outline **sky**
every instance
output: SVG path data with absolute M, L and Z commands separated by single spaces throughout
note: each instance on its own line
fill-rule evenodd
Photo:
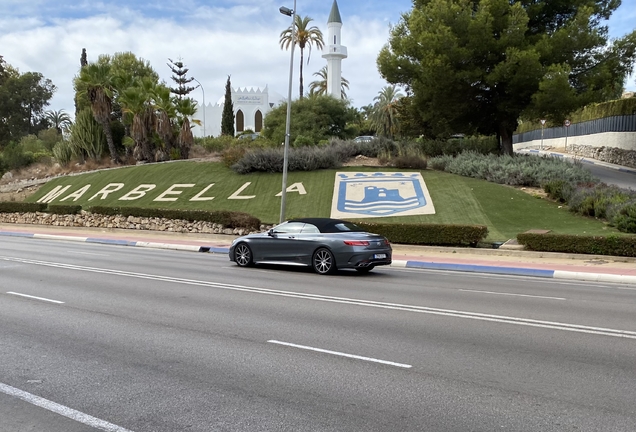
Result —
M 130 51 L 150 62 L 162 80 L 172 85 L 168 59 L 181 60 L 189 70 L 188 75 L 197 79 L 202 85 L 189 95 L 199 102 L 216 103 L 223 97 L 225 84 L 228 74 L 234 88 L 265 88 L 285 96 L 288 88 L 290 51 L 280 50 L 279 33 L 290 25 L 291 18 L 278 13 L 281 5 L 292 9 L 295 0 L 0 0 L 0 53 L 8 63 L 24 72 L 40 72 L 58 87 L 48 109 L 63 109 L 72 115 L 74 111 L 72 80 L 78 72 L 82 48 L 86 48 L 89 61 L 95 61 L 99 55 Z M 359 107 L 370 104 L 386 84 L 377 71 L 376 60 L 380 49 L 388 42 L 390 26 L 398 23 L 401 15 L 412 8 L 412 0 L 338 0 L 342 21 L 342 44 L 347 47 L 349 57 L 342 62 L 343 77 L 349 80 L 350 87 L 347 93 L 354 106 Z M 621 37 L 636 28 L 636 0 L 625 0 L 608 22 L 610 37 Z M 313 18 L 313 23 L 326 35 L 332 0 L 296 0 L 297 14 Z M 305 92 L 316 77 L 311 75 L 327 64 L 315 47 L 311 51 L 309 64 L 304 65 Z M 299 54 L 295 52 L 293 98 L 298 98 Z M 636 91 L 636 76 L 632 75 L 626 82 L 627 90 Z

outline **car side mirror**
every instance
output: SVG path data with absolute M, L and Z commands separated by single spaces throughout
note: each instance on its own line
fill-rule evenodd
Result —
M 267 233 L 269 235 L 267 236 L 272 236 L 273 238 L 274 234 L 274 230 L 273 229 L 269 229 Z

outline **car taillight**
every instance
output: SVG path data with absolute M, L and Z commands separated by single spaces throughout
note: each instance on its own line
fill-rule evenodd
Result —
M 346 240 L 345 239 L 344 244 L 351 246 L 368 246 L 369 244 L 369 242 L 368 241 L 356 240 Z

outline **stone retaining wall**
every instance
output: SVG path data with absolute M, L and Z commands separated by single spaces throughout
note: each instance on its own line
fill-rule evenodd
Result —
M 178 220 L 159 218 L 112 216 L 94 214 L 83 211 L 79 214 L 73 215 L 60 215 L 40 212 L 32 213 L 0 213 L 0 223 L 47 225 L 69 227 L 110 228 L 185 233 L 244 235 L 250 233 L 250 230 L 243 228 L 227 228 L 219 224 L 201 221 L 191 222 L 184 220 Z M 261 226 L 261 231 L 268 229 L 268 226 Z
M 590 158 L 605 162 L 628 167 L 636 168 L 636 151 L 612 147 L 592 147 L 590 146 L 574 144 L 568 148 L 568 152 L 573 154 L 578 157 Z

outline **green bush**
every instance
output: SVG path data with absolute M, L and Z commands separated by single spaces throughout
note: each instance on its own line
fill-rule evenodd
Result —
M 419 156 L 398 156 L 394 158 L 391 158 L 389 162 L 391 166 L 401 169 L 410 169 L 425 170 L 427 167 L 427 160 Z
M 623 236 L 611 235 L 603 237 L 601 236 L 589 236 L 567 235 L 548 233 L 539 234 L 530 232 L 517 234 L 517 241 L 527 249 L 535 251 L 604 255 L 636 257 L 636 236 Z
M 475 151 L 467 151 L 452 157 L 446 155 L 428 159 L 428 166 L 433 169 L 437 169 L 459 175 L 481 179 L 496 183 L 517 186 L 525 186 L 538 187 L 553 180 L 559 179 L 575 184 L 586 182 L 590 183 L 594 181 L 590 172 L 584 169 L 581 164 L 572 163 L 562 159 L 548 156 L 526 155 L 514 155 L 516 156 L 490 154 L 484 155 Z
M 355 224 L 370 232 L 385 236 L 391 242 L 403 244 L 426 245 L 453 246 L 464 246 L 469 245 L 474 246 L 488 236 L 488 230 L 486 226 L 476 225 L 453 225 L 431 224 L 393 224 L 373 223 L 362 221 L 356 221 Z
M 2 157 L 6 168 L 8 171 L 15 170 L 31 165 L 35 161 L 33 153 L 28 151 L 25 151 L 22 146 L 16 143 L 11 143 L 4 148 Z
M 312 146 L 316 144 L 315 143 L 314 140 L 310 137 L 302 135 L 298 135 L 294 141 L 293 144 L 294 147 Z
M 608 185 L 601 183 L 599 184 L 583 184 L 578 186 L 573 192 L 569 200 L 567 201 L 571 212 L 577 213 L 581 215 L 607 219 L 607 212 L 609 207 L 618 206 L 632 199 L 636 199 L 636 193 L 619 187 L 614 185 Z
M 221 153 L 226 149 L 239 142 L 237 139 L 229 135 L 222 135 L 218 137 L 195 138 L 195 143 L 201 145 L 206 151 L 211 152 Z
M 554 180 L 550 180 L 544 183 L 542 187 L 549 197 L 554 200 L 563 203 L 568 202 L 572 195 L 574 188 L 570 183 L 564 180 L 560 179 L 556 179 Z
M 607 216 L 611 224 L 615 226 L 619 231 L 629 233 L 636 233 L 636 197 L 632 197 L 629 201 L 618 204 L 610 205 L 607 210 L 608 215 Z
M 72 159 L 73 155 L 73 151 L 69 142 L 67 141 L 61 141 L 54 146 L 52 150 L 53 156 L 58 163 L 65 168 L 69 164 Z
M 221 155 L 224 165 L 229 168 L 236 164 L 244 157 L 248 150 L 247 146 L 239 145 L 232 145 L 223 150 Z

